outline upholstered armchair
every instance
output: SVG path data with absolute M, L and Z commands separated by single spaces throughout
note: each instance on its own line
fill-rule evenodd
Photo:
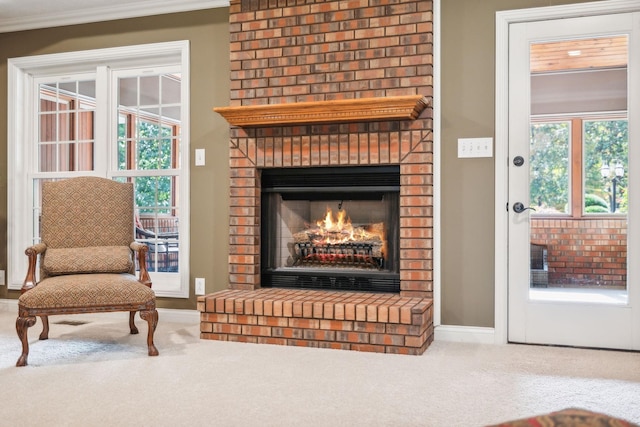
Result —
M 17 362 L 17 366 L 26 366 L 29 349 L 27 330 L 36 323 L 36 317 L 41 317 L 43 328 L 39 338 L 43 340 L 48 338 L 49 330 L 48 316 L 52 315 L 123 311 L 129 313 L 129 327 L 132 334 L 139 333 L 134 321 L 136 311 L 148 324 L 147 344 L 149 356 L 159 355 L 153 341 L 158 319 L 154 294 L 146 265 L 147 246 L 134 241 L 134 210 L 133 185 L 95 177 L 79 177 L 53 182 L 44 182 L 42 187 L 41 242 L 25 249 L 29 260 L 28 270 L 18 302 L 17 332 L 22 344 L 22 353 Z M 139 276 L 135 276 L 136 265 L 134 255 L 138 260 Z M 39 281 L 36 280 L 36 268 L 39 264 Z

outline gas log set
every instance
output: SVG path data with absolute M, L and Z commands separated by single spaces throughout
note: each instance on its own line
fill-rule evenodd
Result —
M 354 227 L 345 210 L 340 210 L 335 219 L 331 209 L 327 209 L 326 217 L 322 221 L 317 221 L 316 226 L 294 234 L 293 266 L 331 266 L 382 269 L 384 265 L 384 248 L 386 244 L 384 237 L 384 223 L 378 223 L 365 226 L 358 226 Z
M 399 172 L 395 166 L 383 167 L 279 169 L 262 171 L 262 286 L 395 292 L 399 292 L 398 247 Z

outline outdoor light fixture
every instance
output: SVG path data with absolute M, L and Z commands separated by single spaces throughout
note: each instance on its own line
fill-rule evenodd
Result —
M 620 161 L 616 161 L 613 171 L 614 173 L 612 178 L 611 175 L 611 170 L 610 166 L 606 163 L 603 164 L 600 169 L 600 173 L 604 180 L 611 180 L 610 209 L 612 213 L 615 213 L 617 208 L 617 185 L 620 180 L 624 175 L 624 167 Z

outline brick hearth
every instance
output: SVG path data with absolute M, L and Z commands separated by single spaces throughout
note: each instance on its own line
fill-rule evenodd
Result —
M 433 334 L 432 317 L 432 302 L 428 299 L 402 297 L 398 295 L 369 293 L 271 289 L 266 288 L 253 291 L 227 290 L 199 298 L 198 305 L 201 312 L 201 336 L 206 339 L 327 348 L 387 353 L 412 354 L 422 354 L 431 342 Z
M 355 350 L 421 354 L 432 340 L 433 199 L 432 72 L 432 2 L 423 0 L 232 0 L 230 5 L 231 77 L 231 107 L 354 99 L 422 95 L 428 105 L 415 120 L 358 121 L 309 125 L 288 124 L 230 129 L 230 190 L 229 289 L 198 298 L 198 306 L 202 313 L 202 338 L 294 345 L 313 345 Z M 400 165 L 400 252 L 399 257 L 400 295 L 386 294 L 297 290 L 262 289 L 260 282 L 260 214 L 261 170 L 268 168 L 383 165 Z

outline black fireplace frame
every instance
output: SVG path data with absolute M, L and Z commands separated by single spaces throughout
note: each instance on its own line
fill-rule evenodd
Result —
M 400 169 L 399 165 L 385 165 L 383 166 L 359 166 L 296 168 L 270 168 L 260 169 L 261 193 L 261 287 L 269 287 L 307 289 L 322 289 L 356 291 L 400 293 L 399 256 L 399 215 Z M 392 219 L 387 229 L 388 260 L 383 271 L 369 270 L 349 270 L 326 268 L 275 267 L 274 251 L 269 244 L 269 236 L 275 236 L 276 219 L 273 213 L 275 201 L 278 196 L 294 200 L 329 200 L 342 198 L 352 200 L 375 200 L 385 197 L 389 200 Z

